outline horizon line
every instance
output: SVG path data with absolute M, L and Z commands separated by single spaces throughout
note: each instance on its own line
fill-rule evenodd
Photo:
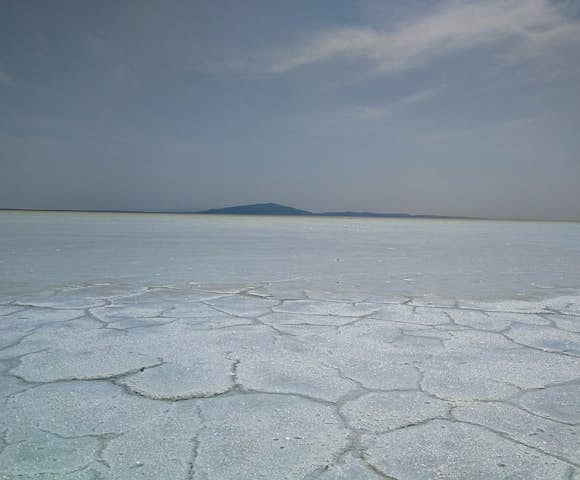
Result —
M 572 223 L 580 223 L 580 219 L 571 219 L 551 218 L 547 219 L 533 218 L 508 218 L 486 217 L 457 216 L 449 215 L 419 214 L 395 213 L 395 214 L 367 212 L 349 212 L 354 215 L 339 214 L 341 212 L 310 212 L 306 215 L 286 214 L 258 214 L 248 213 L 244 214 L 236 213 L 206 213 L 206 211 L 149 210 L 111 209 L 53 209 L 31 208 L 12 208 L 0 207 L 0 212 L 77 213 L 97 213 L 130 214 L 175 215 L 231 216 L 238 217 L 312 217 L 335 218 L 356 218 L 376 220 L 463 220 L 472 221 L 539 222 Z M 357 213 L 368 213 L 373 215 L 368 216 L 362 215 L 357 215 Z

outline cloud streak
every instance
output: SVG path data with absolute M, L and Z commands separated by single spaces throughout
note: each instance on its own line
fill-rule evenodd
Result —
M 275 51 L 257 52 L 246 56 L 242 55 L 221 65 L 223 70 L 259 74 L 282 75 L 303 67 L 332 62 L 364 62 L 374 73 L 388 75 L 426 65 L 439 58 L 451 53 L 500 44 L 508 49 L 501 52 L 509 61 L 528 60 L 543 54 L 548 49 L 568 44 L 580 45 L 580 24 L 567 17 L 548 0 L 486 0 L 461 2 L 451 1 L 422 17 L 390 29 L 382 29 L 363 27 L 334 29 L 317 33 L 297 45 Z
M 358 106 L 351 108 L 340 110 L 334 120 L 342 122 L 357 122 L 372 121 L 387 118 L 393 114 L 411 106 L 426 102 L 437 96 L 442 91 L 441 87 L 426 88 L 383 105 L 370 105 Z
M 486 133 L 490 133 L 496 131 L 508 131 L 511 129 L 517 129 L 525 127 L 535 123 L 542 122 L 554 117 L 554 114 L 550 114 L 545 114 L 533 115 L 526 117 L 505 121 L 489 125 L 485 125 L 473 128 L 442 132 L 432 133 L 426 138 L 427 142 L 444 142 L 454 140 L 465 137 L 478 136 Z

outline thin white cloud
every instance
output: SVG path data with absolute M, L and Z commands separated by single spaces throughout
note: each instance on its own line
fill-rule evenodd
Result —
M 348 109 L 341 110 L 338 114 L 338 116 L 341 120 L 352 121 L 370 121 L 389 117 L 392 113 L 391 107 L 387 105 L 388 106 L 359 106 Z
M 388 117 L 397 112 L 407 107 L 429 101 L 438 95 L 441 91 L 441 87 L 426 88 L 383 105 L 372 105 L 358 106 L 346 109 L 340 110 L 337 115 L 337 119 L 344 121 L 370 121 Z
M 339 109 L 320 120 L 321 123 L 314 129 L 317 134 L 324 135 L 333 134 L 345 127 L 350 127 L 356 124 L 362 124 L 368 122 L 387 122 L 402 111 L 412 106 L 426 102 L 436 97 L 442 91 L 442 87 L 434 87 L 418 91 L 387 103 L 376 105 L 358 105 Z
M 465 137 L 478 136 L 486 133 L 498 131 L 506 131 L 512 129 L 519 129 L 535 123 L 542 122 L 554 117 L 554 114 L 542 114 L 529 116 L 478 127 L 451 131 L 437 132 L 430 134 L 426 139 L 427 142 L 444 142 L 454 140 Z
M 401 107 L 422 103 L 430 100 L 437 96 L 441 91 L 443 87 L 433 87 L 426 89 L 422 90 L 401 98 L 392 103 L 394 106 Z
M 450 1 L 423 17 L 389 30 L 383 30 L 365 27 L 336 29 L 318 33 L 298 45 L 286 49 L 242 55 L 221 65 L 223 70 L 260 74 L 283 74 L 305 66 L 335 61 L 349 61 L 366 62 L 373 71 L 385 74 L 392 74 L 430 63 L 435 59 L 447 54 L 501 43 L 506 49 L 503 53 L 512 55 L 511 59 L 526 59 L 545 53 L 546 49 L 567 44 L 580 44 L 580 23 L 567 18 L 548 0 L 478 0 L 474 1 Z

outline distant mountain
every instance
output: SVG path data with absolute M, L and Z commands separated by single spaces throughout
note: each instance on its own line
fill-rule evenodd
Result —
M 261 204 L 256 204 L 235 206 L 217 209 L 212 209 L 196 213 L 209 214 L 228 214 L 251 215 L 312 215 L 312 212 L 307 211 L 273 203 L 265 203 Z
M 403 213 L 385 213 L 359 212 L 349 211 L 316 213 L 273 203 L 264 203 L 262 204 L 256 204 L 235 206 L 223 208 L 206 210 L 194 213 L 205 214 L 227 214 L 250 215 L 278 215 L 301 216 L 321 216 L 344 217 L 391 218 L 468 218 L 466 217 L 451 217 L 431 215 L 414 215 Z

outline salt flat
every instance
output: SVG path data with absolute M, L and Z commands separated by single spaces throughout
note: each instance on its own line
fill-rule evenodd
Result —
M 276 217 L 224 217 L 185 215 L 25 213 L 4 212 L 0 214 L 0 474 L 3 479 L 385 479 L 580 479 L 580 224 L 560 223 Z

